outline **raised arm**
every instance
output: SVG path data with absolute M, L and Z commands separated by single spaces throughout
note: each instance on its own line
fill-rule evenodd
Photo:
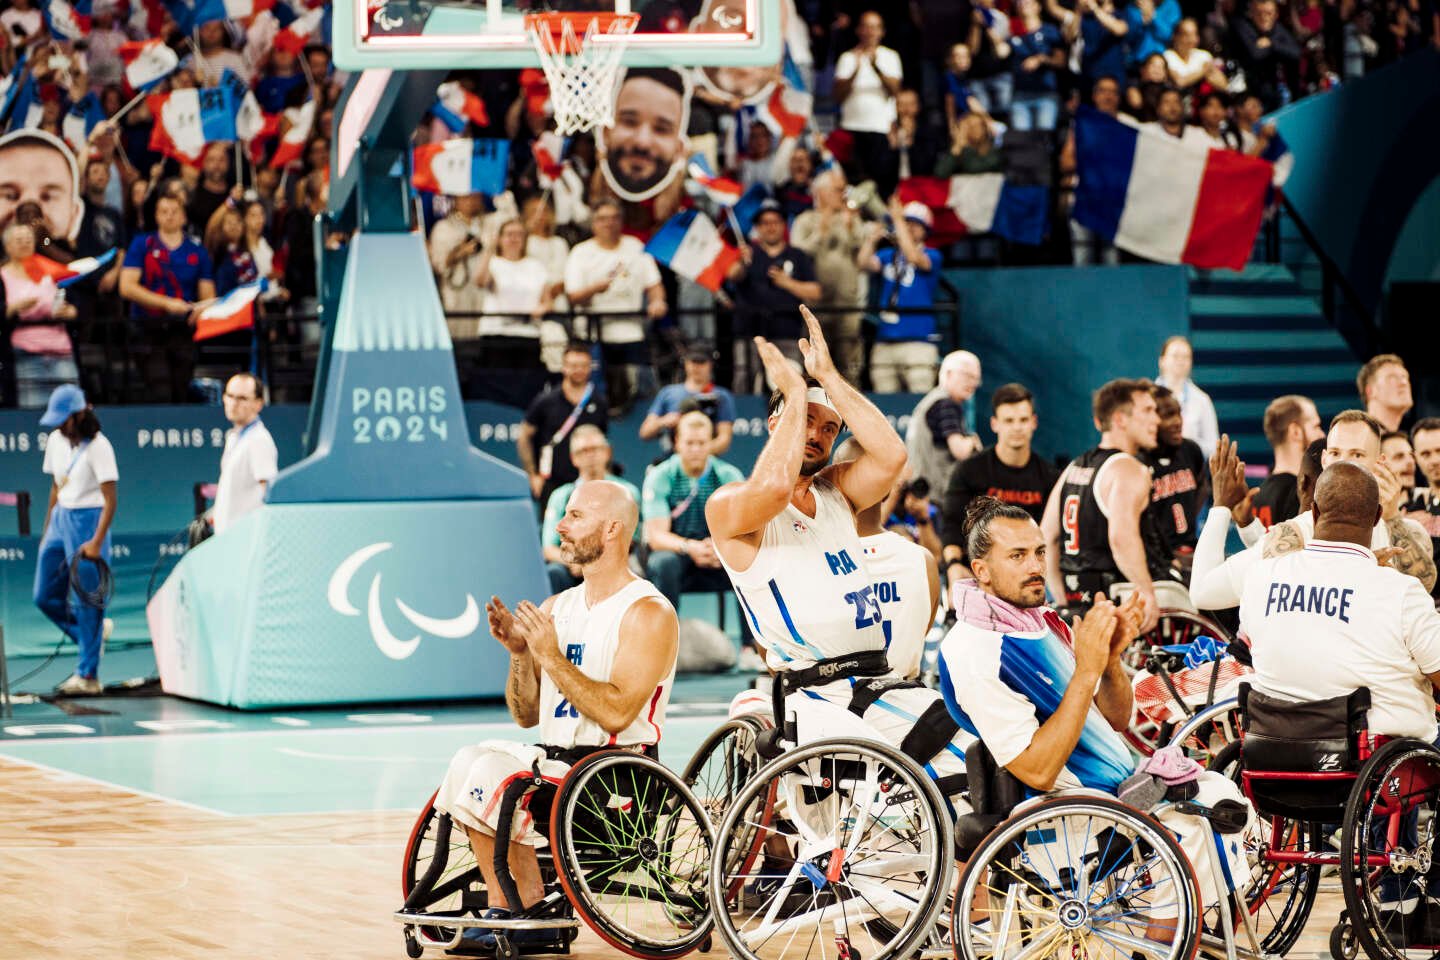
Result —
M 619 734 L 635 721 L 655 693 L 656 687 L 674 668 L 678 643 L 678 620 L 669 604 L 652 597 L 633 603 L 621 619 L 619 644 L 608 682 L 592 679 L 571 663 L 560 649 L 554 621 L 550 614 L 523 600 L 515 611 L 515 622 L 536 661 L 570 703 L 583 715 L 611 734 Z
M 706 502 L 707 525 L 721 553 L 725 553 L 725 541 L 756 534 L 788 504 L 799 476 L 804 454 L 807 407 L 805 381 L 778 349 L 763 338 L 755 337 L 755 344 L 768 376 L 782 393 L 784 404 L 777 421 L 748 478 L 722 486 Z
M 843 378 L 834 365 L 819 322 L 810 310 L 802 305 L 800 310 L 807 327 L 808 337 L 799 341 L 807 371 L 826 392 L 831 402 L 864 451 L 858 458 L 827 467 L 823 474 L 843 492 L 855 510 L 863 510 L 880 501 L 893 490 L 907 462 L 907 453 L 904 442 L 879 409 Z

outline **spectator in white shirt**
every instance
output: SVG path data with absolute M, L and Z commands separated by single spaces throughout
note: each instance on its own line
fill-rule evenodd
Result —
M 548 288 L 552 301 L 550 310 L 554 314 L 564 314 L 570 309 L 564 294 L 564 273 L 570 247 L 565 239 L 555 234 L 556 212 L 546 196 L 536 195 L 526 200 L 522 208 L 524 224 L 527 231 L 526 256 L 538 261 L 545 267 Z M 569 338 L 567 327 L 556 318 L 543 319 L 540 324 L 540 347 L 542 364 L 552 373 L 561 373 L 563 353 Z
M 1187 91 L 1203 81 L 1207 81 L 1216 90 L 1226 90 L 1227 81 L 1224 73 L 1210 52 L 1199 47 L 1199 35 L 1196 21 L 1190 17 L 1180 20 L 1171 38 L 1171 46 L 1163 54 L 1170 82 L 1181 91 Z
M 617 416 L 634 401 L 640 368 L 647 363 L 645 340 L 647 321 L 662 318 L 668 310 L 659 269 L 638 239 L 622 234 L 622 211 L 617 201 L 601 200 L 592 210 L 592 238 L 578 244 L 571 251 L 565 267 L 565 292 L 574 309 L 583 313 L 576 318 L 576 334 L 600 340 L 606 369 L 607 393 Z M 597 337 L 593 337 L 589 325 L 591 316 L 602 322 Z
M 520 219 L 512 219 L 501 225 L 495 241 L 486 247 L 477 266 L 474 282 L 482 291 L 482 309 L 485 314 L 479 321 L 479 335 L 486 343 L 486 364 L 491 367 L 536 367 L 539 362 L 539 322 L 553 307 L 553 296 L 545 265 L 527 254 L 527 231 Z
M 91 594 L 100 588 L 100 566 L 109 562 L 111 545 L 109 532 L 116 513 L 118 473 L 113 447 L 100 430 L 100 424 L 81 389 L 73 385 L 62 385 L 53 391 L 39 425 L 52 429 L 45 445 L 43 471 L 52 477 L 48 508 L 37 556 L 33 595 L 34 605 L 79 646 L 79 655 L 75 673 L 56 688 L 57 695 L 93 695 L 102 692 L 98 671 L 103 639 L 110 626 L 104 615 L 107 599 L 76 595 L 72 600 L 72 565 L 82 588 Z
M 1183 436 L 1196 442 L 1207 456 L 1215 451 L 1219 436 L 1217 416 L 1211 398 L 1190 380 L 1193 363 L 1193 349 L 1184 336 L 1172 336 L 1164 342 L 1159 360 L 1159 375 L 1154 382 L 1168 388 L 1182 404 Z M 1208 143 L 1208 138 L 1197 128 L 1186 128 L 1194 131 Z
M 226 433 L 215 500 L 211 513 L 215 534 L 221 534 L 242 517 L 263 505 L 269 485 L 278 473 L 278 453 L 272 437 L 260 417 L 264 404 L 264 389 L 261 379 L 252 373 L 239 373 L 227 382 L 223 396 L 225 415 L 233 426 Z
M 1173 88 L 1167 87 L 1160 91 L 1155 107 L 1156 120 L 1140 124 L 1141 130 L 1151 130 L 1179 140 L 1183 143 L 1209 149 L 1213 144 L 1203 130 L 1186 122 L 1183 98 L 1179 91 Z
M 5 32 L 7 41 L 16 48 L 22 47 L 39 34 L 44 25 L 43 16 L 31 0 L 12 0 L 7 9 L 0 13 L 0 25 Z
M 482 309 L 483 291 L 473 282 L 482 253 L 484 197 L 478 193 L 453 197 L 450 213 L 432 227 L 428 243 L 430 261 L 437 278 L 441 301 L 446 313 L 477 313 Z M 477 325 L 473 318 L 449 320 L 451 338 L 472 338 L 477 335 Z
M 859 19 L 856 30 L 858 45 L 840 55 L 835 70 L 835 98 L 841 102 L 840 127 L 852 137 L 855 172 L 852 181 L 875 180 L 881 194 L 887 197 L 893 190 L 893 151 L 889 141 L 889 133 L 896 116 L 896 97 L 901 89 L 903 66 L 897 51 L 880 45 L 884 35 L 883 18 L 876 11 L 866 11 Z

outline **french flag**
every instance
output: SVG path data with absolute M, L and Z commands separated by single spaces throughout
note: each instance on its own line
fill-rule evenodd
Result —
M 1073 212 L 1074 219 L 1124 250 L 1157 262 L 1183 263 L 1202 268 L 1243 269 L 1253 247 L 1265 209 L 1266 193 L 1273 175 L 1272 163 L 1228 150 L 1185 146 L 1178 140 L 1150 129 L 1136 129 L 1088 107 L 1082 107 L 1076 121 L 1076 154 L 1079 177 Z
M 501 139 L 453 139 L 415 147 L 413 155 L 412 184 L 416 190 L 455 196 L 477 193 L 496 195 L 504 192 L 509 153 L 509 142 Z
M 316 41 L 320 33 L 326 8 L 318 8 L 309 11 L 297 18 L 277 34 L 273 43 L 273 47 L 287 52 L 295 56 L 300 56 L 306 46 Z
M 787 52 L 784 59 L 783 81 L 776 84 L 760 118 L 781 137 L 797 137 L 803 134 L 810 121 L 813 111 L 813 95 L 807 88 L 797 66 Z
M 489 125 L 488 112 L 483 100 L 477 95 L 461 86 L 459 82 L 452 81 L 440 84 L 437 90 L 437 100 L 431 110 L 432 114 L 454 133 L 460 133 L 464 131 L 467 124 L 472 122 L 482 128 Z
M 1020 186 L 1006 182 L 1003 174 L 977 174 L 973 175 L 955 175 L 948 179 L 929 177 L 913 177 L 899 183 L 898 193 L 902 203 L 919 202 L 930 208 L 934 222 L 927 241 L 933 245 L 945 245 L 963 236 L 991 233 L 1017 243 L 1037 245 L 1043 242 L 1048 222 L 1049 191 L 1043 186 Z
M 211 142 L 236 141 L 235 110 L 230 89 L 223 87 L 201 89 L 182 89 L 167 93 L 147 96 L 146 103 L 154 119 L 149 146 L 152 150 L 191 164 L 199 164 L 206 146 Z
M 58 288 L 67 288 L 109 268 L 117 256 L 117 252 L 114 248 L 96 257 L 79 258 L 61 266 L 61 271 L 53 276 Z
M 106 118 L 99 102 L 98 96 L 92 91 L 73 104 L 62 120 L 62 137 L 77 155 L 84 155 L 90 134 L 98 124 Z
M 159 38 L 137 42 L 124 42 L 118 50 L 124 65 L 125 79 L 130 88 L 138 92 L 147 89 L 173 73 L 179 66 L 178 54 Z
M 217 299 L 197 315 L 193 341 L 200 341 L 243 329 L 253 328 L 254 322 L 254 303 L 265 290 L 268 284 L 265 280 L 239 286 L 224 296 Z
M 739 201 L 744 192 L 743 186 L 736 181 L 715 175 L 704 155 L 697 154 L 690 159 L 688 167 L 689 176 L 703 191 L 710 200 L 719 206 L 732 207 Z
M 289 121 L 289 126 L 284 133 L 270 161 L 270 167 L 280 169 L 295 161 L 299 160 L 312 130 L 316 108 L 316 101 L 312 98 L 298 108 L 288 108 L 282 112 L 282 119 Z
M 740 257 L 739 251 L 722 240 L 713 222 L 701 211 L 693 209 L 681 212 L 666 222 L 646 245 L 646 252 L 678 274 L 687 278 L 713 292 L 719 289 L 731 267 Z
M 44 11 L 44 20 L 51 35 L 59 41 L 73 41 L 88 36 L 91 28 L 90 3 L 82 1 L 79 5 L 73 5 L 67 0 L 50 0 Z

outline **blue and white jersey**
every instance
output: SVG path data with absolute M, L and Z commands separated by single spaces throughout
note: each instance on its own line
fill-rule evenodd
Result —
M 767 664 L 776 671 L 801 669 L 818 661 L 866 651 L 883 651 L 886 646 L 882 623 L 884 616 L 873 581 L 866 568 L 850 502 L 836 486 L 822 477 L 812 483 L 817 515 L 810 517 L 791 504 L 768 523 L 754 561 L 743 571 L 735 571 L 721 559 L 760 646 L 766 651 Z
M 1006 766 L 1027 749 L 1039 728 L 1057 709 L 1076 669 L 1067 626 L 1051 611 L 1044 616 L 1049 630 L 1033 633 L 1011 633 L 986 630 L 962 621 L 955 626 L 941 643 L 939 660 L 941 691 L 950 712 L 957 722 L 984 742 L 999 766 Z M 1093 704 L 1076 747 L 1056 781 L 1055 788 L 1087 787 L 1112 792 L 1137 769 L 1124 741 Z

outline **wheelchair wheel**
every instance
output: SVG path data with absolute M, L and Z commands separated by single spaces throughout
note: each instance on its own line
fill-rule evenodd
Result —
M 1216 769 L 1211 764 L 1227 747 L 1234 746 L 1231 763 L 1238 761 L 1241 717 L 1238 702 L 1233 698 L 1219 702 L 1198 712 L 1186 722 L 1173 730 L 1167 744 L 1180 746 L 1186 754 L 1209 769 Z
M 789 750 L 759 771 L 734 800 L 717 834 L 717 852 L 710 868 L 710 900 L 716 907 L 716 929 L 731 954 L 743 960 L 803 960 L 835 957 L 870 960 L 907 957 L 933 933 L 944 904 L 953 852 L 953 826 L 934 782 L 907 757 L 881 742 L 835 738 Z M 736 870 L 752 829 L 764 835 L 767 856 L 759 868 Z M 754 813 L 773 792 L 774 818 L 762 822 Z M 731 909 L 726 896 L 740 884 L 746 887 L 743 905 Z M 782 861 L 776 852 L 777 844 L 787 851 Z
M 704 886 L 713 844 L 711 825 L 700 803 L 675 774 L 654 760 L 626 752 L 608 751 L 589 756 L 572 767 L 559 789 L 552 809 L 550 839 L 559 881 L 577 913 L 606 943 L 632 956 L 660 960 L 684 956 L 708 938 L 712 924 Z
M 713 827 L 718 827 L 724 819 L 732 801 L 759 770 L 762 762 L 756 750 L 756 738 L 771 726 L 763 717 L 747 715 L 726 721 L 702 743 L 681 774 L 681 779 L 701 803 Z M 727 901 L 739 893 L 744 877 L 760 854 L 765 839 L 763 829 L 750 824 L 769 824 L 774 808 L 775 794 L 773 790 L 756 796 L 754 810 L 740 821 L 741 829 L 750 832 L 752 843 L 732 843 L 731 848 L 740 859 L 728 867 L 737 879 L 728 894 Z
M 971 856 L 957 886 L 952 923 L 957 960 L 999 960 L 1010 957 L 1127 960 L 1133 955 L 1152 960 L 1192 960 L 1201 942 L 1201 900 L 1197 880 L 1185 855 L 1168 830 L 1146 816 L 1110 798 L 1058 797 L 1025 807 L 992 831 Z
M 407 909 L 420 913 L 458 916 L 483 910 L 487 903 L 482 877 L 464 830 L 434 808 L 433 793 L 413 826 L 406 848 L 402 865 L 402 891 Z M 430 940 L 449 940 L 449 931 L 434 928 L 422 928 Z
M 1267 857 L 1272 853 L 1321 853 L 1325 850 L 1326 833 L 1316 825 L 1278 817 L 1257 816 L 1244 838 L 1249 875 L 1237 879 L 1264 953 L 1282 956 L 1293 947 L 1303 932 L 1315 902 L 1322 871 L 1320 864 L 1281 864 Z M 1209 762 L 1208 768 L 1241 783 L 1239 741 L 1225 745 Z M 1218 913 L 1207 913 L 1207 926 L 1217 926 Z
M 1362 950 L 1373 960 L 1398 960 L 1409 950 L 1434 951 L 1414 922 L 1396 923 L 1393 905 L 1420 903 L 1416 910 L 1424 911 L 1428 886 L 1440 887 L 1440 861 L 1436 857 L 1436 834 L 1440 827 L 1440 751 L 1422 740 L 1401 737 L 1385 744 L 1362 765 L 1347 802 L 1341 832 L 1341 881 L 1349 919 Z

